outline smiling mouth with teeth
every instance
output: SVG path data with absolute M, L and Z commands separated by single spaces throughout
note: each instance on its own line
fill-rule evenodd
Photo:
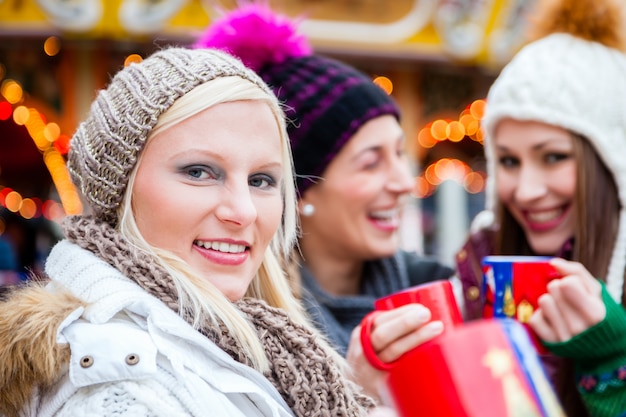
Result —
M 217 251 L 225 253 L 241 253 L 245 251 L 247 247 L 243 245 L 237 244 L 232 244 L 224 242 L 217 242 L 201 241 L 197 240 L 193 242 L 195 245 L 203 248 Z
M 556 209 L 542 212 L 528 212 L 526 216 L 530 221 L 538 223 L 542 223 L 550 221 L 556 219 L 561 216 L 564 210 L 563 208 Z
M 398 215 L 398 210 L 396 209 L 393 209 L 389 210 L 384 210 L 368 213 L 371 218 L 382 220 L 390 220 L 397 217 Z

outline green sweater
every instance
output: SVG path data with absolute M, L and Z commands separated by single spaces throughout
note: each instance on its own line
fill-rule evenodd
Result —
M 606 316 L 604 320 L 593 327 L 563 343 L 545 343 L 549 350 L 556 355 L 574 359 L 578 389 L 592 417 L 626 417 L 626 312 L 623 307 L 614 301 L 603 286 L 602 293 L 602 298 L 606 308 Z

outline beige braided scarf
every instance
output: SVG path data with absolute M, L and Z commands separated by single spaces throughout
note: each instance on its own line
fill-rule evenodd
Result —
M 315 335 L 305 327 L 292 321 L 282 310 L 271 307 L 261 300 L 246 298 L 236 302 L 237 306 L 249 320 L 261 340 L 270 363 L 270 371 L 265 375 L 274 385 L 296 416 L 365 416 L 374 405 L 370 398 L 360 393 L 358 387 L 346 378 L 325 350 L 317 343 Z M 177 295 L 174 285 L 167 272 L 147 254 L 138 251 L 128 241 L 109 225 L 89 217 L 73 216 L 64 220 L 63 229 L 67 239 L 90 251 L 120 271 L 173 310 L 178 313 Z M 249 359 L 242 354 L 235 341 L 227 331 L 212 324 L 202 326 L 200 331 L 239 362 L 250 365 Z M 190 317 L 184 317 L 189 323 Z

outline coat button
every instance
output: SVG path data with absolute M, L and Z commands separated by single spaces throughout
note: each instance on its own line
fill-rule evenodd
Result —
M 125 361 L 128 365 L 136 365 L 139 361 L 139 355 L 135 354 L 130 354 L 126 356 Z
M 457 254 L 457 260 L 461 262 L 465 261 L 465 260 L 467 257 L 467 253 L 465 249 L 461 249 Z
M 80 360 L 80 366 L 83 368 L 88 368 L 92 366 L 94 362 L 94 360 L 92 356 L 86 355 L 88 356 L 83 356 Z
M 480 294 L 480 291 L 477 286 L 470 286 L 466 291 L 466 296 L 469 301 L 475 301 L 479 298 Z

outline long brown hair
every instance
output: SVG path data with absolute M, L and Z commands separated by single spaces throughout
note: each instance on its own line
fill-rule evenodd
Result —
M 619 201 L 617 188 L 614 178 L 586 138 L 573 133 L 574 155 L 577 164 L 575 200 L 576 222 L 571 259 L 581 263 L 598 279 L 605 281 L 616 240 L 621 205 Z M 502 204 L 498 203 L 498 215 L 500 226 L 495 238 L 494 253 L 504 255 L 534 255 L 532 250 L 521 227 L 511 214 Z M 555 386 L 558 396 L 568 417 L 587 417 L 588 415 L 576 388 L 573 363 L 564 358 L 557 371 Z
M 577 172 L 577 178 L 576 207 L 578 218 L 575 234 L 573 260 L 580 262 L 598 279 L 605 281 L 617 236 L 621 205 L 618 198 L 617 186 L 612 175 L 600 159 L 590 143 L 584 138 L 576 136 L 574 141 L 576 157 L 580 168 Z

